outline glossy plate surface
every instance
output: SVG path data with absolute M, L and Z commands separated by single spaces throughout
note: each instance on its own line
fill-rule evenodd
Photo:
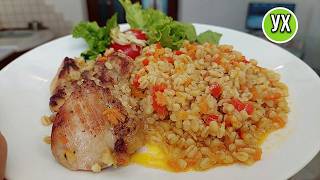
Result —
M 320 122 L 319 118 L 320 110 L 320 80 L 314 71 L 299 59 L 290 53 L 271 43 L 244 33 L 220 27 L 196 24 L 198 34 L 209 29 L 222 33 L 221 44 L 231 44 L 248 58 L 257 59 L 260 66 L 273 69 L 281 74 L 281 80 L 289 86 L 289 105 L 291 109 L 287 126 L 283 129 L 272 134 L 263 145 L 263 153 L 262 160 L 251 166 L 235 165 L 215 168 L 204 172 L 173 173 L 131 165 L 127 167 L 115 169 L 108 169 L 98 174 L 87 172 L 75 172 L 67 170 L 56 162 L 51 154 L 50 146 L 43 143 L 43 137 L 50 134 L 51 128 L 42 126 L 40 120 L 41 116 L 51 114 L 48 107 L 49 95 L 49 85 L 59 66 L 65 56 L 74 57 L 79 55 L 86 47 L 85 43 L 81 40 L 67 36 L 45 44 L 26 53 L 0 71 L 0 130 L 7 138 L 9 149 L 7 172 L 8 179 L 17 180 L 30 179 L 34 180 L 75 179 L 79 180 L 92 179 L 137 179 L 141 180 L 160 179 L 182 179 L 186 180 L 203 179 L 222 179 L 226 180 L 239 179 L 254 179 L 267 180 L 286 179 L 293 175 L 308 163 L 316 154 L 320 148 Z

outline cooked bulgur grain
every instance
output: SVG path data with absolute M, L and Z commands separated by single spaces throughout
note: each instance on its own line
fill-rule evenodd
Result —
M 101 166 L 97 163 L 95 164 L 91 167 L 92 172 L 100 172 L 101 170 Z
M 43 141 L 47 144 L 51 144 L 51 136 L 45 136 L 43 139 Z
M 279 81 L 280 77 L 276 72 L 257 66 L 257 60 L 247 60 L 241 53 L 236 51 L 229 45 L 214 45 L 206 43 L 202 45 L 186 42 L 177 54 L 167 48 L 163 48 L 158 45 L 153 45 L 145 47 L 141 56 L 136 58 L 133 72 L 131 76 L 131 83 L 137 82 L 138 86 L 131 86 L 131 92 L 139 91 L 144 94 L 135 99 L 140 105 L 139 117 L 146 119 L 148 127 L 147 136 L 148 141 L 162 144 L 165 152 L 169 154 L 169 166 L 178 171 L 189 169 L 204 170 L 214 166 L 238 162 L 250 165 L 261 158 L 260 140 L 271 132 L 284 126 L 286 121 L 289 110 L 286 98 L 288 94 L 287 86 Z
M 46 116 L 42 116 L 41 121 L 42 125 L 47 126 L 48 126 L 52 124 L 52 121 L 50 117 Z

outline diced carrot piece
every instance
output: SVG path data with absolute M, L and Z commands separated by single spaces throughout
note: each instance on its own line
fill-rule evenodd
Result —
M 198 151 L 194 157 L 195 160 L 199 161 L 202 157 L 202 153 Z
M 275 122 L 281 127 L 279 128 L 283 128 L 284 127 L 286 123 L 285 122 L 280 116 L 277 116 L 272 119 L 274 123 Z
M 221 64 L 221 57 L 218 53 L 215 57 L 214 55 L 213 62 L 214 62 L 219 65 Z
M 181 171 L 181 169 L 177 161 L 175 160 L 168 160 L 167 163 L 168 164 L 170 168 L 172 168 L 173 171 L 177 172 Z
M 188 165 L 188 167 L 192 167 L 198 162 L 194 159 L 186 159 L 186 161 Z
M 204 99 L 206 98 L 201 98 L 201 102 L 200 100 L 199 104 L 200 111 L 202 114 L 206 114 L 208 112 L 209 108 L 206 100 Z
M 186 86 L 190 85 L 193 80 L 191 79 L 193 78 L 188 77 L 186 81 L 184 83 Z
M 160 58 L 165 52 L 166 51 L 162 48 L 158 49 L 156 49 L 154 55 L 155 58 Z
M 280 98 L 281 98 L 282 95 L 279 93 L 272 93 L 274 94 L 270 94 L 264 97 L 266 98 L 263 99 L 268 100 L 276 100 Z
M 259 98 L 259 96 L 255 87 L 254 87 L 250 89 L 251 95 L 252 93 L 252 98 L 250 99 L 255 100 Z
M 156 43 L 156 48 L 158 49 L 162 48 L 161 43 L 159 42 Z
M 182 66 L 178 66 L 180 67 L 176 67 L 175 70 L 176 73 L 182 73 L 186 71 L 186 67 Z
M 231 117 L 230 119 L 229 115 L 225 120 L 224 123 L 225 121 L 225 127 L 232 127 Z
M 132 89 L 131 87 L 131 93 L 134 97 L 138 98 L 142 98 L 145 97 L 145 94 L 139 89 L 133 87 Z
M 219 117 L 219 116 L 212 114 L 210 115 L 208 115 L 207 118 L 204 119 L 204 121 L 206 125 L 210 125 L 210 122 L 215 121 L 217 121 Z
M 132 86 L 136 88 L 139 88 L 140 84 L 139 82 L 140 76 L 141 75 L 136 74 L 134 80 L 133 78 L 133 82 Z
M 235 65 L 233 66 L 238 66 L 239 64 L 239 62 L 235 60 L 231 60 L 233 61 L 230 61 L 230 64 Z
M 240 84 L 240 90 L 244 91 L 247 87 L 247 85 L 245 84 Z
M 256 151 L 254 155 L 253 154 L 253 159 L 256 161 L 261 160 L 262 152 L 261 148 L 257 148 L 259 149 L 256 149 Z
M 191 50 L 187 52 L 189 53 L 188 54 L 191 58 L 192 59 L 196 59 L 196 55 L 195 57 L 196 50 Z
M 245 138 L 246 133 L 240 129 L 240 130 L 237 131 L 240 138 L 243 139 Z
M 186 46 L 187 50 L 187 54 L 193 59 L 195 59 L 196 50 L 196 48 L 197 50 L 196 45 L 192 44 L 190 44 Z
M 185 111 L 180 111 L 176 113 L 177 119 L 182 120 L 186 120 L 184 119 L 188 118 L 188 113 Z
M 228 136 L 225 136 L 224 139 L 224 143 L 227 147 L 228 146 L 233 143 L 232 139 Z
M 212 96 L 216 98 L 218 98 L 222 93 L 222 88 L 220 84 L 216 83 L 214 83 L 214 84 L 210 86 L 210 89 L 209 87 Z
M 221 63 L 220 65 L 227 71 L 229 71 L 231 69 L 231 65 L 226 63 Z
M 99 61 L 105 62 L 107 59 L 107 57 L 106 56 L 102 56 L 98 58 L 98 62 Z

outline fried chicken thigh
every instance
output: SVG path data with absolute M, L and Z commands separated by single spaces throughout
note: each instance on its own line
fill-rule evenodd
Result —
M 118 98 L 115 97 L 110 89 L 113 85 L 118 83 L 119 79 L 129 81 L 129 77 L 131 62 L 122 55 L 114 54 L 107 61 L 112 64 L 113 68 L 107 68 L 104 63 L 97 61 L 91 69 L 87 70 L 83 70 L 70 58 L 65 59 L 54 81 L 52 90 L 53 94 L 50 99 L 50 104 L 51 110 L 55 113 L 52 130 L 51 139 L 51 146 L 52 152 L 57 161 L 66 167 L 72 170 L 91 170 L 92 166 L 98 164 L 102 169 L 111 165 L 118 166 L 124 165 L 128 162 L 130 155 L 143 145 L 144 141 L 144 136 L 143 132 L 144 126 L 143 121 L 128 113 L 126 109 Z M 70 78 L 70 73 L 74 73 L 75 71 L 81 74 L 78 79 L 74 78 Z

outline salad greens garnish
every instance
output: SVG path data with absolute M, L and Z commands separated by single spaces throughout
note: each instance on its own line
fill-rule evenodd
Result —
M 129 0 L 119 0 L 126 12 L 126 20 L 132 29 L 140 29 L 146 33 L 148 39 L 147 44 L 153 44 L 159 42 L 163 47 L 167 47 L 175 50 L 180 48 L 185 40 L 192 42 L 197 42 L 201 44 L 207 42 L 215 44 L 218 44 L 222 34 L 211 31 L 210 30 L 202 33 L 197 36 L 195 28 L 191 23 L 179 22 L 172 19 L 160 11 L 152 9 L 143 9 L 139 3 L 133 3 Z M 80 55 L 86 59 L 95 59 L 100 54 L 104 53 L 105 49 L 110 45 L 112 40 L 110 35 L 111 29 L 118 27 L 117 20 L 117 16 L 115 13 L 107 22 L 106 26 L 101 27 L 100 28 L 96 22 L 81 22 L 76 26 L 74 28 L 72 33 L 74 38 L 82 38 L 88 43 L 88 49 Z
M 104 53 L 105 49 L 111 44 L 111 40 L 110 33 L 112 28 L 118 27 L 117 18 L 117 14 L 114 14 L 107 22 L 106 26 L 100 27 L 99 26 L 96 22 L 81 22 L 77 25 L 74 28 L 72 34 L 74 38 L 83 38 L 86 42 L 88 44 L 88 48 L 85 52 L 81 53 L 81 56 L 85 59 L 94 59 L 100 54 Z
M 210 31 L 206 31 L 202 33 L 200 33 L 197 37 L 197 43 L 198 41 L 201 45 L 202 44 L 206 42 L 213 44 L 219 44 L 220 39 L 222 35 L 222 34 L 215 32 Z
M 148 39 L 148 43 L 151 44 L 158 42 L 160 42 L 162 46 L 171 48 L 172 49 L 179 49 L 182 45 L 184 40 L 188 40 L 192 42 L 196 40 L 196 34 L 194 26 L 192 24 L 175 21 L 170 17 L 167 16 L 163 13 L 159 11 L 152 9 L 143 9 L 139 3 L 132 4 L 130 0 L 120 0 L 120 2 L 124 8 L 126 13 L 126 19 L 129 25 L 133 28 L 137 28 L 141 29 L 147 33 Z

